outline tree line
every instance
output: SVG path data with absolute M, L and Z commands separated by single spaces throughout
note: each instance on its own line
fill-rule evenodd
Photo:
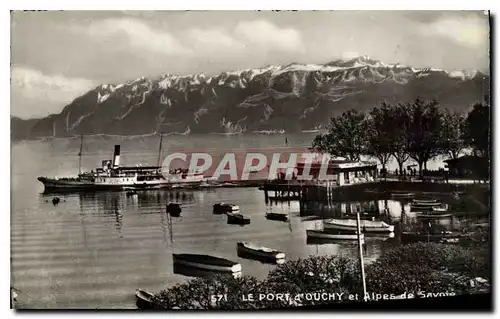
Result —
M 436 100 L 428 101 L 418 98 L 409 103 L 390 104 L 385 102 L 368 112 L 361 112 L 354 110 L 345 111 L 341 115 L 331 118 L 327 133 L 318 135 L 313 139 L 312 147 L 315 151 L 324 152 L 353 161 L 359 161 L 362 154 L 377 158 L 380 162 L 384 171 L 389 160 L 392 156 L 398 164 L 401 173 L 405 162 L 411 158 L 418 164 L 420 176 L 426 167 L 427 162 L 438 155 L 445 155 L 454 160 L 466 149 L 471 148 L 474 156 L 489 157 L 491 135 L 490 128 L 490 108 L 488 103 L 476 103 L 468 113 L 461 113 L 441 108 Z

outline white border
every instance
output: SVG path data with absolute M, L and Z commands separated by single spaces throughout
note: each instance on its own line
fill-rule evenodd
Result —
M 498 1 L 486 1 L 482 0 L 468 1 L 444 1 L 438 2 L 434 0 L 408 1 L 359 1 L 353 0 L 340 2 L 307 0 L 295 1 L 290 0 L 284 1 L 254 0 L 246 2 L 213 0 L 205 1 L 155 1 L 143 0 L 139 1 L 127 0 L 112 2 L 99 0 L 73 1 L 24 1 L 18 0 L 7 7 L 3 1 L 1 5 L 3 10 L 0 17 L 3 27 L 0 32 L 3 44 L 2 48 L 3 68 L 2 86 L 3 91 L 1 95 L 6 113 L 1 119 L 0 127 L 2 131 L 0 137 L 1 144 L 0 149 L 5 152 L 10 149 L 10 102 L 9 98 L 10 60 L 10 17 L 9 10 L 77 10 L 173 10 L 271 10 L 275 9 L 288 10 L 412 10 L 478 10 L 491 9 L 493 14 L 498 14 Z M 2 283 L 0 291 L 0 297 L 2 318 L 13 316 L 14 312 L 9 310 L 7 286 L 10 280 L 10 180 L 4 177 L 1 181 L 0 203 L 3 207 L 2 212 L 4 220 L 0 223 L 2 228 L 0 232 L 2 237 L 1 246 L 3 259 L 1 264 Z M 10 170 L 10 152 L 8 156 L 2 157 L 1 166 Z M 91 316 L 91 314 L 69 313 L 62 313 L 63 316 Z M 251 313 L 237 313 L 238 317 L 256 316 Z M 372 317 L 385 317 L 390 314 L 368 314 Z M 341 314 L 318 313 L 313 315 L 336 316 Z M 498 118 L 500 111 L 497 111 L 495 117 L 496 123 L 500 122 Z M 266 316 L 277 316 L 281 313 L 273 313 Z M 349 314 L 349 317 L 354 316 L 360 316 L 360 314 Z M 112 313 L 114 317 L 121 315 L 120 313 Z M 162 316 L 173 316 L 173 312 Z M 495 139 L 495 144 L 500 143 L 499 139 Z M 46 314 L 51 317 L 56 314 Z M 186 314 L 194 317 L 195 314 Z M 448 316 L 443 313 L 439 316 Z M 491 69 L 491 74 L 496 73 Z M 496 92 L 496 84 L 493 92 Z M 494 195 L 498 195 L 496 189 Z M 459 314 L 451 314 L 452 317 Z
M 209 1 L 196 0 L 178 1 L 170 1 L 166 2 L 153 0 L 133 1 L 107 2 L 96 0 L 80 1 L 79 3 L 75 1 L 65 1 L 55 0 L 39 2 L 35 1 L 25 1 L 17 1 L 9 7 L 11 9 L 22 10 L 76 10 L 74 9 L 83 10 L 484 10 L 492 7 L 495 2 L 483 0 L 473 1 L 440 1 L 442 2 L 426 0 L 416 2 L 394 1 L 386 1 L 380 2 L 357 0 L 339 2 L 311 0 L 308 1 L 280 0 L 271 1 L 267 0 L 256 0 L 245 2 L 215 0 Z

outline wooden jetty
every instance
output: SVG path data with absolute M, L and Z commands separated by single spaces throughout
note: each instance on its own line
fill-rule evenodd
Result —
M 300 216 L 314 215 L 327 218 L 329 214 L 340 211 L 346 214 L 361 212 L 372 211 L 371 209 L 361 208 L 351 209 L 339 208 L 336 206 L 348 206 L 352 203 L 368 202 L 372 203 L 382 199 L 394 200 L 394 194 L 404 194 L 410 198 L 410 194 L 414 196 L 424 193 L 435 194 L 453 194 L 461 192 L 475 192 L 485 195 L 489 193 L 489 185 L 479 184 L 463 184 L 441 183 L 418 180 L 388 180 L 377 175 L 376 163 L 363 161 L 358 162 L 338 161 L 331 161 L 328 167 L 328 180 L 322 180 L 319 166 L 312 166 L 310 172 L 312 180 L 304 180 L 299 178 L 304 170 L 303 166 L 297 165 L 295 179 L 290 180 L 283 178 L 263 182 L 259 188 L 264 194 L 266 204 L 273 201 L 287 201 L 298 200 L 300 205 Z M 374 208 L 376 218 L 380 213 L 376 204 Z
M 265 182 L 261 188 L 264 192 L 266 204 L 273 200 L 279 201 L 283 201 L 301 199 L 303 184 L 298 181 L 294 180 L 289 181 L 281 180 L 277 180 L 275 181 L 269 181 Z M 269 195 L 271 191 L 271 196 Z
M 264 193 L 266 205 L 277 198 L 280 202 L 298 200 L 300 205 L 300 216 L 307 216 L 309 211 L 316 215 L 325 217 L 333 217 L 331 213 L 343 211 L 346 215 L 358 211 L 366 211 L 367 207 L 355 207 L 361 199 L 354 200 L 350 203 L 344 203 L 352 201 L 342 193 L 345 186 L 340 186 L 334 181 L 325 182 L 311 181 L 299 181 L 295 180 L 285 181 L 275 180 L 264 183 L 260 188 Z M 377 210 L 378 206 L 373 201 L 373 209 Z M 378 216 L 381 212 L 375 211 L 374 217 Z M 368 199 L 362 199 L 364 202 Z M 321 214 L 322 211 L 326 214 Z M 359 194 L 356 196 L 359 198 Z

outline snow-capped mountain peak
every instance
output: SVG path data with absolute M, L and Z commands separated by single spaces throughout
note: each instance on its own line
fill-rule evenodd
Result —
M 148 88 L 152 86 L 163 90 L 172 89 L 184 91 L 195 89 L 200 86 L 215 83 L 219 86 L 238 87 L 244 88 L 257 77 L 269 78 L 270 84 L 274 78 L 282 77 L 286 74 L 299 72 L 303 75 L 311 73 L 328 73 L 328 79 L 338 79 L 335 83 L 339 84 L 343 82 L 350 83 L 357 81 L 361 81 L 365 83 L 377 83 L 381 81 L 392 80 L 401 84 L 408 82 L 408 78 L 413 77 L 417 78 L 427 76 L 431 74 L 442 74 L 451 78 L 465 80 L 471 79 L 481 73 L 477 71 L 463 71 L 459 70 L 448 72 L 444 70 L 435 68 L 420 68 L 410 67 L 398 63 L 390 64 L 374 59 L 367 55 L 363 55 L 352 59 L 339 59 L 323 64 L 304 64 L 295 62 L 284 65 L 270 65 L 260 68 L 252 68 L 223 72 L 214 76 L 208 76 L 204 73 L 200 73 L 183 75 L 167 73 L 153 80 L 143 77 L 121 84 L 102 84 L 95 89 L 103 96 L 131 87 L 136 91 L 140 87 Z
M 398 63 L 388 64 L 368 56 L 361 56 L 350 59 L 340 59 L 324 64 L 293 63 L 272 65 L 259 68 L 249 68 L 211 74 L 202 73 L 186 74 L 166 73 L 153 78 L 141 77 L 123 83 L 99 85 L 66 106 L 60 114 L 55 114 L 41 120 L 34 126 L 30 136 L 52 136 L 55 126 L 57 135 L 88 134 L 148 134 L 152 132 L 185 132 L 188 126 L 191 133 L 227 132 L 229 123 L 238 127 L 237 132 L 283 129 L 288 131 L 306 130 L 325 125 L 330 117 L 345 109 L 367 110 L 387 99 L 392 103 L 409 102 L 417 96 L 429 99 L 437 98 L 440 104 L 447 107 L 465 109 L 477 101 L 482 101 L 489 87 L 489 76 L 477 71 L 451 71 L 434 68 L 404 65 Z

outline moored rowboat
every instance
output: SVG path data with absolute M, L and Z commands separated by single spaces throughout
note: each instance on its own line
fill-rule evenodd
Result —
M 396 198 L 411 198 L 415 196 L 415 194 L 410 192 L 404 192 L 398 193 L 400 192 L 394 192 L 396 193 L 391 193 L 391 197 Z
M 426 219 L 433 219 L 446 218 L 451 216 L 453 214 L 444 212 L 445 213 L 419 213 L 417 214 L 417 218 Z
M 221 214 L 230 212 L 239 211 L 239 206 L 237 205 L 228 204 L 224 203 L 218 203 L 213 205 L 213 213 L 216 214 Z
M 153 300 L 154 294 L 145 290 L 137 289 L 136 292 L 136 306 L 140 309 L 152 309 L 153 307 Z
M 242 268 L 240 264 L 223 258 L 208 255 L 196 254 L 173 254 L 173 258 L 174 264 L 183 265 L 196 268 L 207 270 L 226 272 L 241 272 Z
M 324 229 L 331 229 L 344 230 L 357 231 L 357 220 L 353 219 L 331 219 L 323 221 Z M 394 231 L 394 225 L 390 225 L 382 221 L 360 220 L 360 226 L 363 232 L 389 232 L 389 233 Z
M 286 255 L 282 252 L 274 249 L 256 245 L 248 242 L 237 242 L 237 250 L 238 256 L 243 255 L 258 257 L 259 259 L 263 259 L 271 261 L 275 261 L 279 259 L 284 259 Z
M 427 205 L 438 204 L 439 206 L 439 202 L 435 199 L 414 199 L 413 202 L 415 204 Z
M 336 232 L 321 230 L 316 230 L 308 229 L 310 230 L 306 230 L 307 237 L 310 238 L 332 239 L 335 240 L 356 240 L 359 238 L 358 237 L 357 233 L 348 232 L 350 233 L 342 232 Z M 364 234 L 360 234 L 361 239 L 364 241 Z
M 241 214 L 235 213 L 227 213 L 227 218 L 228 216 L 227 223 L 230 224 L 234 224 L 243 225 L 250 224 L 250 218 L 246 217 Z
M 287 214 L 277 213 L 267 213 L 266 216 L 267 219 L 272 220 L 284 221 L 288 221 L 288 216 Z
M 410 207 L 411 209 L 409 210 L 416 212 L 423 212 L 436 210 L 446 210 L 448 209 L 448 205 L 446 204 L 437 203 L 437 204 L 428 205 L 416 204 L 411 204 Z
M 174 217 L 179 217 L 181 213 L 182 209 L 180 204 L 176 203 L 169 203 L 166 208 L 167 213 Z
M 173 273 L 189 277 L 194 277 L 198 278 L 209 277 L 217 275 L 224 275 L 231 276 L 235 278 L 238 278 L 242 276 L 242 272 L 220 272 L 211 270 L 207 270 L 175 263 L 173 265 Z

